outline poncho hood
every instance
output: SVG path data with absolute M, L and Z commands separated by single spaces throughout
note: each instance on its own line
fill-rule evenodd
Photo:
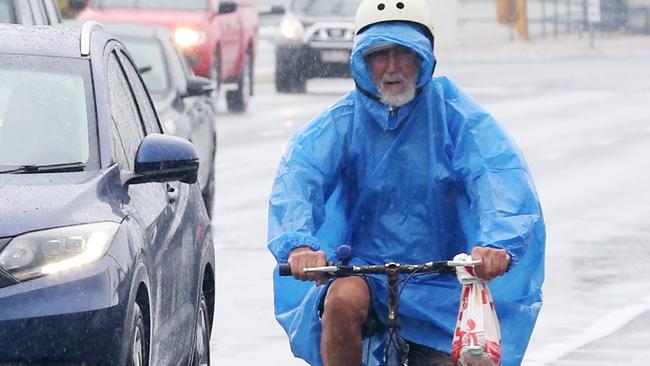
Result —
M 356 37 L 351 56 L 352 75 L 360 93 L 361 101 L 368 112 L 372 115 L 374 120 L 381 125 L 384 130 L 395 129 L 411 112 L 415 103 L 425 86 L 431 81 L 436 62 L 431 43 L 428 37 L 419 30 L 417 25 L 406 22 L 384 22 L 372 26 L 365 30 Z M 392 114 L 389 107 L 379 101 L 379 91 L 374 83 L 369 69 L 366 63 L 365 56 L 372 49 L 388 43 L 399 45 L 411 49 L 419 56 L 420 62 L 419 78 L 416 84 L 418 91 L 414 100 L 395 110 Z

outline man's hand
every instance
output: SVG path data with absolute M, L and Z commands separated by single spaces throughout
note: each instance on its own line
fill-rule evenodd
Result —
M 322 251 L 315 251 L 310 248 L 304 247 L 300 247 L 291 251 L 288 258 L 288 262 L 291 266 L 292 273 L 295 278 L 304 281 L 315 281 L 318 286 L 319 286 L 327 282 L 326 277 L 321 273 L 304 273 L 302 269 L 310 267 L 322 267 L 327 265 L 327 259 L 326 254 Z
M 499 249 L 480 247 L 475 247 L 472 251 L 471 256 L 473 260 L 481 260 L 482 262 L 474 267 L 475 273 L 479 278 L 489 281 L 505 273 L 508 269 L 510 257 L 505 250 Z

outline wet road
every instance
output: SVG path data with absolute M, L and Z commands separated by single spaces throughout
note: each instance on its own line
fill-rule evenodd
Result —
M 437 74 L 448 76 L 477 100 L 502 123 L 522 149 L 529 162 L 544 208 L 548 228 L 545 302 L 524 365 L 614 365 L 618 362 L 604 360 L 625 358 L 627 365 L 648 365 L 639 346 L 650 344 L 650 266 L 646 258 L 650 257 L 650 75 L 648 68 L 650 53 L 642 51 L 650 41 L 644 40 L 602 41 L 596 50 L 573 49 L 569 52 L 560 47 L 520 49 L 513 47 L 507 49 L 441 54 Z M 218 121 L 219 137 L 214 228 L 217 247 L 217 299 L 215 324 L 211 347 L 213 363 L 235 365 L 306 365 L 292 357 L 284 334 L 273 318 L 271 279 L 275 261 L 266 249 L 266 206 L 276 166 L 286 143 L 292 133 L 338 99 L 354 85 L 348 80 L 314 80 L 309 83 L 307 95 L 278 95 L 271 84 L 259 85 L 249 113 L 241 115 L 220 114 Z

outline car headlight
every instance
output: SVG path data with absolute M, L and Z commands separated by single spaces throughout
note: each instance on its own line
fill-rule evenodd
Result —
M 183 49 L 194 47 L 204 43 L 206 39 L 206 33 L 204 32 L 195 30 L 190 28 L 183 27 L 175 30 L 173 34 L 173 38 L 176 45 Z
M 304 32 L 304 27 L 301 21 L 296 17 L 288 13 L 282 20 L 279 26 L 279 30 L 282 37 L 286 40 L 292 41 L 300 38 Z
M 21 281 L 27 280 L 72 269 L 101 259 L 107 252 L 119 228 L 120 224 L 112 222 L 101 222 L 46 230 L 29 233 L 15 237 L 0 253 L 0 267 Z

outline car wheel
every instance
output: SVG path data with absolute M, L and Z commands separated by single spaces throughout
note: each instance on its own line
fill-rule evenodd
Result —
M 306 92 L 306 87 L 307 77 L 306 72 L 301 65 L 296 65 L 296 66 L 291 74 L 293 76 L 290 78 L 291 84 L 291 92 L 301 94 Z
M 210 324 L 207 301 L 202 291 L 201 293 L 201 299 L 199 305 L 197 314 L 196 331 L 195 337 L 196 337 L 195 345 L 192 360 L 192 366 L 210 366 L 210 350 L 209 346 L 210 338 Z
M 148 356 L 148 336 L 145 329 L 143 314 L 137 302 L 134 306 L 131 327 L 130 339 L 131 351 L 127 358 L 127 366 L 147 366 L 149 361 Z
M 294 76 L 293 85 L 292 90 L 294 93 L 301 94 L 306 92 L 306 84 L 307 80 L 303 74 L 299 72 L 297 72 Z
M 279 93 L 287 93 L 291 90 L 288 76 L 289 72 L 284 64 L 281 60 L 277 59 L 276 60 L 275 77 L 275 81 L 276 91 Z
M 252 64 L 252 59 L 249 52 L 244 57 L 241 73 L 237 81 L 237 89 L 232 91 L 227 92 L 226 96 L 228 111 L 236 113 L 242 113 L 246 111 L 249 103 L 253 87 Z
M 276 71 L 275 75 L 276 91 L 279 93 L 306 93 L 306 84 L 307 78 L 302 67 L 295 61 L 276 59 Z

